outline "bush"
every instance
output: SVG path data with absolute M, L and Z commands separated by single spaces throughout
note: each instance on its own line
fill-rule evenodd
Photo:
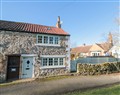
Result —
M 77 72 L 81 75 L 94 75 L 107 74 L 116 72 L 120 72 L 120 62 L 115 62 L 113 63 L 109 63 L 95 64 L 80 64 L 80 62 L 77 66 Z

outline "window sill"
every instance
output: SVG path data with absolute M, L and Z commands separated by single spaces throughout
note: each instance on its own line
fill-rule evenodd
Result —
M 43 46 L 55 46 L 60 47 L 60 44 L 36 44 L 34 45 Z
M 59 68 L 65 68 L 65 66 L 63 65 L 61 66 L 43 66 L 39 68 L 42 69 L 46 69 Z

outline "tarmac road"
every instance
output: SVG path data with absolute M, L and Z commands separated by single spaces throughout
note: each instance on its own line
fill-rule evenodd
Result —
M 86 89 L 98 87 L 104 86 L 109 84 L 120 83 L 120 73 L 118 73 L 116 74 L 101 75 L 97 76 L 76 76 L 68 78 L 56 80 L 49 81 L 45 82 L 35 81 L 28 83 L 23 83 L 15 85 L 6 86 L 4 87 L 0 87 L 0 95 L 60 95 L 60 94 L 68 92 L 77 90 L 82 89 Z

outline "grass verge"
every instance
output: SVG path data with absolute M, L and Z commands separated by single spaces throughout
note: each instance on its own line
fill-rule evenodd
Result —
M 74 76 L 66 75 L 61 75 L 59 76 L 53 76 L 49 77 L 41 78 L 36 79 L 36 81 L 40 82 L 44 82 L 49 81 L 62 79 L 73 77 Z
M 94 89 L 90 90 L 82 91 L 77 91 L 65 94 L 62 95 L 120 95 L 120 84 L 117 85 L 114 85 L 109 87 L 101 88 Z
M 63 79 L 72 77 L 74 76 L 66 75 L 63 75 L 59 76 L 54 76 L 42 78 L 32 79 L 34 80 L 31 79 L 30 81 L 29 79 L 27 80 L 28 79 L 17 80 L 10 82 L 2 83 L 1 82 L 0 87 L 11 86 L 12 85 L 16 85 L 24 83 L 28 83 L 36 81 L 37 82 L 45 82 L 55 80 Z

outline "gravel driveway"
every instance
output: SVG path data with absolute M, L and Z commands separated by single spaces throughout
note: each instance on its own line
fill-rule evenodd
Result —
M 116 74 L 103 75 L 97 76 L 76 76 L 69 78 L 62 79 L 50 81 L 45 82 L 35 81 L 28 83 L 23 83 L 15 85 L 8 86 L 4 87 L 0 87 L 0 95 L 58 95 L 64 92 L 67 92 L 76 90 L 81 89 L 85 89 L 94 87 L 98 87 L 103 86 L 108 84 L 119 83 L 120 83 L 120 73 Z

